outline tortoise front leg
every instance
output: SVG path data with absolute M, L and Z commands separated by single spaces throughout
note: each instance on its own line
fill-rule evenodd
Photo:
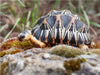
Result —
M 32 35 L 30 35 L 30 42 L 31 40 L 32 44 L 35 44 L 43 48 L 47 45 L 46 44 L 38 40 Z

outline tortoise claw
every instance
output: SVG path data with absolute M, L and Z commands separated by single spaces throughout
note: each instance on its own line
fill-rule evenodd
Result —
M 88 46 L 84 44 L 79 44 L 79 48 L 86 50 L 88 50 Z

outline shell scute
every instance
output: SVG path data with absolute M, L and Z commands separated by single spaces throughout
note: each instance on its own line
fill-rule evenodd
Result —
M 42 30 L 40 29 L 39 29 L 35 32 L 34 36 L 39 40 L 40 35 Z
M 42 23 L 47 16 L 44 16 L 40 18 L 37 23 L 39 25 Z
M 42 25 L 40 27 L 41 30 L 45 30 L 46 28 L 46 24 L 42 23 Z
M 56 21 L 56 16 L 51 16 L 47 18 L 47 21 L 50 27 L 52 28 L 54 25 Z
M 48 42 L 54 41 L 52 39 L 51 33 L 49 31 L 48 38 Z
M 78 42 L 79 44 L 83 44 L 84 41 L 82 39 L 80 35 L 78 35 Z
M 41 37 L 41 41 L 45 41 L 45 31 L 44 29 Z
M 55 42 L 60 43 L 60 38 L 59 33 L 59 29 L 57 29 L 57 36 L 55 40 Z
M 73 35 L 70 41 L 71 44 L 74 44 L 72 43 L 76 44 L 75 37 L 74 35 Z
M 71 20 L 71 17 L 67 15 L 62 15 L 61 18 L 61 20 L 65 28 L 67 27 Z

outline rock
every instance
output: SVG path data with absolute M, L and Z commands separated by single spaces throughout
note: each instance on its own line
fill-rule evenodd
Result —
M 52 53 L 52 49 L 54 50 L 54 49 L 58 47 L 64 46 L 66 45 L 58 45 L 50 49 L 34 48 L 26 50 L 26 51 L 14 54 L 8 54 L 2 57 L 0 57 L 0 75 L 65 75 L 69 74 L 74 75 L 100 75 L 100 56 L 96 55 L 97 54 L 92 54 L 92 53 L 89 55 L 85 53 L 84 55 L 79 55 L 75 57 L 65 58 L 64 56 L 60 56 L 53 54 Z M 66 61 L 67 61 L 68 66 L 64 65 Z M 79 49 L 77 48 L 74 49 L 78 49 L 79 52 Z M 73 46 L 72 48 L 74 48 Z M 69 49 L 69 46 L 68 47 Z M 71 46 L 70 47 L 71 49 Z
M 12 55 L 8 54 L 10 55 L 5 55 L 5 56 L 0 58 L 0 63 L 9 62 L 8 68 L 9 67 L 7 74 L 8 75 L 56 75 L 61 74 L 66 75 L 66 71 L 64 67 L 63 68 L 63 63 L 64 59 L 62 57 L 54 55 L 49 54 L 46 52 L 47 53 L 42 53 L 43 50 L 39 48 L 32 48 L 34 49 L 30 49 L 26 51 Z M 43 55 L 42 57 L 43 54 L 45 59 L 43 59 Z M 50 58 L 51 55 L 51 59 L 46 59 L 49 58 Z M 56 58 L 58 59 L 53 59 Z

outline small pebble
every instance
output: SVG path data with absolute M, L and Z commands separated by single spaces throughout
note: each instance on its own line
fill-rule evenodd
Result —
M 47 53 L 43 55 L 43 59 L 47 59 L 52 58 L 49 56 L 51 55 Z

